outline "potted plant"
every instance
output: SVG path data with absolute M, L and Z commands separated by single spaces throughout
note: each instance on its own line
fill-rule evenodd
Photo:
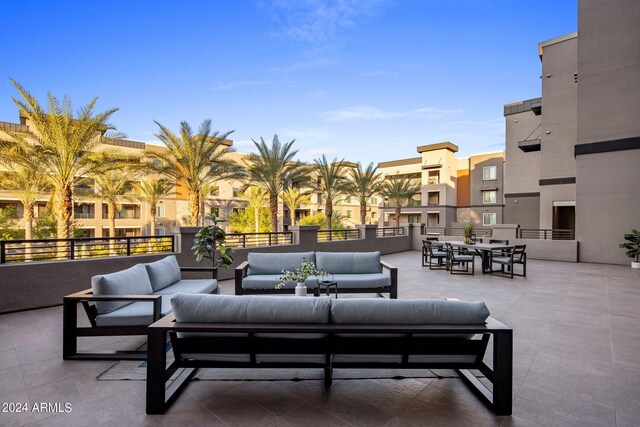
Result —
M 219 224 L 226 221 L 217 218 L 215 215 L 211 214 L 205 218 L 213 221 L 211 225 L 205 226 L 198 231 L 195 235 L 194 244 L 191 249 L 196 257 L 196 261 L 199 262 L 204 258 L 211 259 L 214 270 L 214 277 L 217 278 L 217 268 L 227 268 L 233 263 L 232 249 L 225 246 L 226 234 Z
M 624 235 L 626 242 L 620 244 L 620 247 L 627 249 L 626 255 L 632 259 L 631 266 L 633 268 L 640 269 L 640 230 L 633 229 L 629 234 Z
M 307 296 L 307 288 L 305 283 L 308 278 L 313 275 L 324 275 L 325 273 L 322 269 L 318 269 L 312 261 L 304 258 L 300 268 L 295 268 L 291 270 L 282 269 L 283 276 L 280 278 L 280 282 L 274 287 L 278 289 L 282 288 L 288 281 L 292 281 L 296 283 L 295 292 L 296 296 Z
M 464 238 L 464 242 L 467 244 L 469 244 L 473 233 L 473 225 L 472 223 L 468 223 L 463 229 Z

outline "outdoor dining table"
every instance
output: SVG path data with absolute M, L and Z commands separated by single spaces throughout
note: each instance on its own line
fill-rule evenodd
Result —
M 514 248 L 514 245 L 501 244 L 495 243 L 476 243 L 472 244 L 461 241 L 439 241 L 438 243 L 444 244 L 448 243 L 452 245 L 453 247 L 469 249 L 470 250 L 475 250 L 480 256 L 482 260 L 482 274 L 488 274 L 491 270 L 490 259 L 489 255 L 491 251 L 505 249 L 510 249 Z

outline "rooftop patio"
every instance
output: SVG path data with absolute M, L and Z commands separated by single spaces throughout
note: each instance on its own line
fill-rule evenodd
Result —
M 463 425 L 530 426 L 539 425 L 614 426 L 637 425 L 640 418 L 640 273 L 624 266 L 528 260 L 528 278 L 508 279 L 479 274 L 472 276 L 453 276 L 445 271 L 431 271 L 420 266 L 420 252 L 412 251 L 383 256 L 385 260 L 399 267 L 399 298 L 453 298 L 485 301 L 492 316 L 514 329 L 514 404 L 512 417 L 496 417 L 456 378 L 336 380 L 330 390 L 325 390 L 321 380 L 289 381 L 193 381 L 165 415 L 145 415 L 145 383 L 141 381 L 97 381 L 96 377 L 115 362 L 62 361 L 61 306 L 0 316 L 0 394 L 2 402 L 28 403 L 29 408 L 36 402 L 71 404 L 70 413 L 0 413 L 0 425 L 144 425 L 148 424 L 187 425 Z M 123 348 L 123 340 L 99 338 L 103 344 L 109 342 L 116 348 Z M 222 281 L 222 293 L 233 293 L 233 281 Z M 143 339 L 129 338 L 131 349 L 142 343 Z

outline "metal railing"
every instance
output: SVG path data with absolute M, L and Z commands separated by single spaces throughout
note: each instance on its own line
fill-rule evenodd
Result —
M 119 237 L 85 238 L 59 239 L 15 240 L 0 240 L 0 264 L 20 262 L 28 262 L 66 260 L 115 256 L 123 256 L 175 252 L 175 240 L 173 235 L 165 236 L 141 236 Z
M 574 231 L 570 229 L 518 229 L 518 238 L 525 239 L 555 240 L 574 240 Z
M 404 235 L 404 228 L 402 227 L 379 227 L 376 231 L 376 235 L 378 238 L 383 237 L 401 236 Z
M 95 217 L 95 213 L 91 212 L 75 212 L 74 214 L 74 218 L 77 219 L 94 219 Z
M 429 235 L 436 235 L 459 236 L 464 236 L 464 228 L 456 227 L 443 227 L 425 226 L 423 232 L 420 234 Z M 492 234 L 492 228 L 474 227 L 472 233 L 476 235 L 478 238 L 486 236 L 491 238 Z
M 288 231 L 286 232 L 270 232 L 248 233 L 228 233 L 226 236 L 226 246 L 231 247 L 247 247 L 262 246 L 285 245 L 293 243 L 293 233 Z
M 317 241 L 322 242 L 340 240 L 355 240 L 360 238 L 358 229 L 335 229 L 333 230 L 318 230 L 317 235 Z

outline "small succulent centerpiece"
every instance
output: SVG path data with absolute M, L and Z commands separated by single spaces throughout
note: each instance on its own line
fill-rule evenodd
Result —
M 626 241 L 619 246 L 627 250 L 626 255 L 632 259 L 631 266 L 633 268 L 640 268 L 640 230 L 633 229 L 630 234 L 625 234 L 624 237 Z
M 276 290 L 281 288 L 289 281 L 296 282 L 295 295 L 298 296 L 307 296 L 307 288 L 305 284 L 306 280 L 311 276 L 315 275 L 322 276 L 326 274 L 322 269 L 316 268 L 315 264 L 311 260 L 304 258 L 300 268 L 296 268 L 289 270 L 285 269 L 281 270 L 284 276 L 280 277 L 280 282 L 275 286 Z
M 473 233 L 473 224 L 471 223 L 469 223 L 463 228 L 464 242 L 467 243 L 467 244 L 471 242 L 471 236 Z
M 203 227 L 195 234 L 194 243 L 191 249 L 196 257 L 196 261 L 200 262 L 205 258 L 210 259 L 215 270 L 214 275 L 217 279 L 217 268 L 227 268 L 233 263 L 232 249 L 225 246 L 226 238 L 226 232 L 218 225 L 226 221 L 216 218 L 212 213 L 205 218 L 211 220 L 212 224 Z

